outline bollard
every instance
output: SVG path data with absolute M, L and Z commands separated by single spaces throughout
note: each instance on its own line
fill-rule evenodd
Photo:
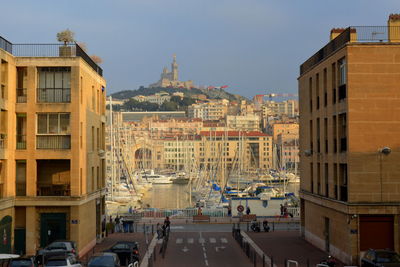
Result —
M 284 267 L 288 266 L 287 265 L 287 259 L 285 257 L 284 262 Z
M 152 223 L 151 232 L 153 236 L 154 233 L 154 225 Z
M 273 220 L 272 225 L 272 231 L 275 231 L 275 222 Z
M 273 256 L 270 257 L 271 261 L 271 267 L 275 266 L 274 265 Z
M 247 222 L 247 232 L 249 232 L 249 222 Z
M 262 257 L 262 266 L 265 267 L 265 254 L 263 254 Z M 272 265 L 271 267 L 273 267 Z
M 257 257 L 256 253 L 253 253 L 253 259 L 254 267 L 256 267 L 257 263 Z

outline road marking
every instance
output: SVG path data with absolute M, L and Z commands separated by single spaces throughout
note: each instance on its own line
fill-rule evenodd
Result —
M 185 246 L 183 246 L 185 247 L 181 250 L 186 253 L 186 252 L 190 250 Z
M 216 239 L 214 238 L 209 238 L 210 243 L 216 243 Z
M 216 252 L 219 252 L 219 250 L 223 250 L 226 248 L 223 246 L 219 246 L 221 247 L 216 246 L 218 247 L 215 247 Z
M 221 239 L 221 243 L 228 243 L 227 239 L 225 238 L 221 238 L 220 241 Z
M 194 243 L 194 239 L 192 238 L 188 238 L 187 241 L 188 244 L 193 244 Z
M 160 238 L 157 242 L 157 244 L 162 244 L 163 240 L 161 239 Z
M 181 238 L 177 238 L 176 240 L 176 244 L 182 244 L 183 243 L 183 239 Z
M 208 262 L 207 257 L 205 246 L 204 244 L 205 242 L 204 237 L 203 239 L 202 234 L 203 233 L 199 232 L 199 236 L 200 236 L 199 240 L 200 243 L 203 249 L 203 252 L 205 253 L 203 253 L 205 265 L 208 266 L 209 266 Z M 200 241 L 204 241 L 202 242 L 200 242 Z

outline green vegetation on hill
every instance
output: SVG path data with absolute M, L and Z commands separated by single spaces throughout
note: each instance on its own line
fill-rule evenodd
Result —
M 118 111 L 175 111 L 187 111 L 187 107 L 196 102 L 193 98 L 185 97 L 182 99 L 178 96 L 172 96 L 170 100 L 165 102 L 161 105 L 155 103 L 151 103 L 146 101 L 144 102 L 140 102 L 134 99 L 131 99 L 123 104 L 122 106 L 117 105 L 113 106 L 113 110 Z
M 142 95 L 146 96 L 161 92 L 166 92 L 170 94 L 177 92 L 181 92 L 185 95 L 183 96 L 191 98 L 195 95 L 202 94 L 206 96 L 211 99 L 226 99 L 232 101 L 238 101 L 246 98 L 238 95 L 231 94 L 223 90 L 218 89 L 210 90 L 197 89 L 193 88 L 193 89 L 169 88 L 149 88 L 141 87 L 136 90 L 126 90 L 118 92 L 111 94 L 112 97 L 116 99 L 129 99 L 133 97 L 138 95 Z

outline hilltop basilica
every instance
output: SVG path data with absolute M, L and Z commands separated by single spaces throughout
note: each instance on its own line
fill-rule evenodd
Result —
M 161 72 L 161 77 L 159 81 L 155 83 L 149 85 L 149 88 L 161 87 L 168 88 L 168 87 L 173 88 L 183 88 L 190 89 L 194 87 L 193 82 L 192 80 L 186 81 L 179 81 L 178 78 L 178 65 L 176 62 L 176 55 L 173 55 L 173 61 L 171 65 L 171 72 L 169 71 L 167 67 L 164 67 L 162 74 Z

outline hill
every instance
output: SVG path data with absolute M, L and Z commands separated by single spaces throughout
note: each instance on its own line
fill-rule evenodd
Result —
M 136 90 L 127 90 L 121 91 L 111 94 L 112 97 L 116 99 L 129 99 L 133 97 L 138 95 L 142 95 L 146 96 L 161 92 L 166 92 L 170 94 L 177 92 L 182 92 L 187 97 L 191 98 L 195 95 L 202 94 L 206 95 L 209 99 L 226 99 L 232 101 L 238 101 L 246 99 L 239 95 L 231 94 L 223 90 L 219 89 L 209 90 L 198 89 L 192 88 L 194 89 L 169 88 L 149 88 L 141 87 Z

